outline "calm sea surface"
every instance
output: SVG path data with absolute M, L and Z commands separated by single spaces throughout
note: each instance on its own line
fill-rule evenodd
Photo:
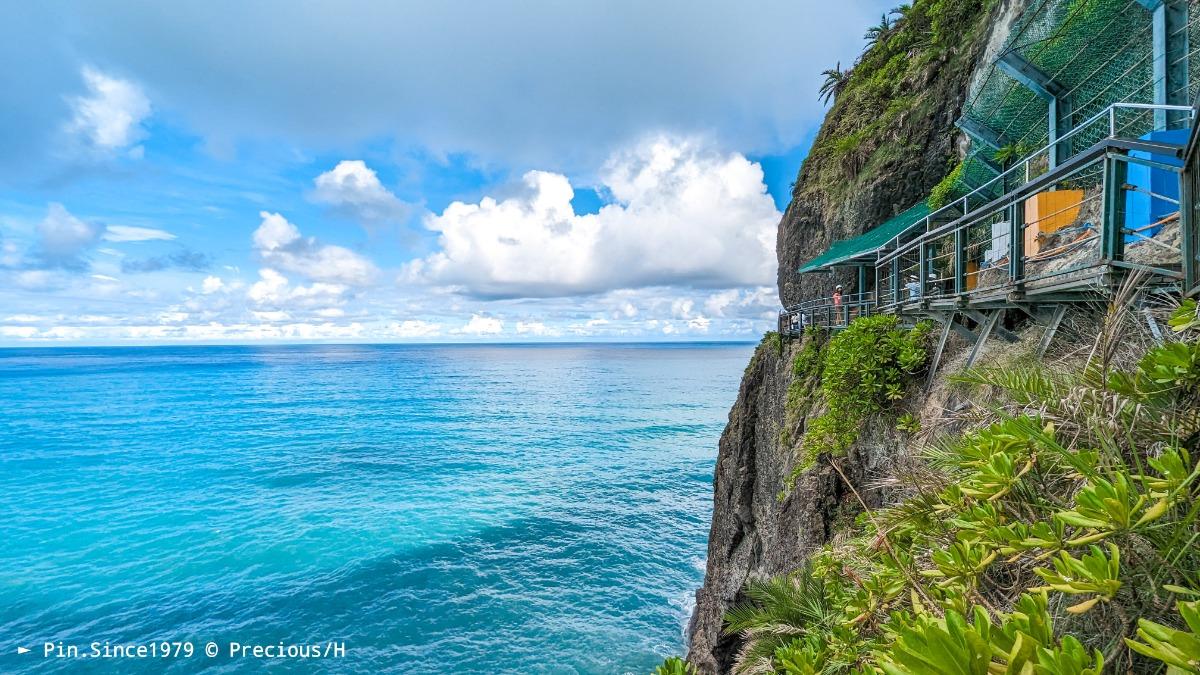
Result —
M 752 348 L 748 345 L 364 346 L 0 349 L 0 672 L 205 672 L 646 673 L 666 654 L 679 652 L 692 592 L 702 580 L 716 443 Z M 87 652 L 91 642 L 144 643 L 159 640 L 192 641 L 192 658 L 109 661 L 41 658 L 43 642 L 61 642 Z M 271 645 L 344 641 L 347 655 L 337 660 L 209 659 L 201 653 L 207 641 Z

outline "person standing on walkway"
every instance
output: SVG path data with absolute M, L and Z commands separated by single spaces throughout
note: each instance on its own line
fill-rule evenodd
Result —
M 844 324 L 846 321 L 843 306 L 843 288 L 840 284 L 835 286 L 832 298 L 835 320 L 839 324 Z

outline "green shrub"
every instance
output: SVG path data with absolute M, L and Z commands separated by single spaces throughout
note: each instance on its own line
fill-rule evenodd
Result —
M 898 418 L 896 428 L 900 431 L 910 433 L 918 433 L 921 428 L 921 423 L 919 418 L 915 415 L 911 413 L 904 413 Z
M 676 657 L 669 657 L 664 660 L 662 664 L 656 667 L 653 675 L 696 675 L 697 669 L 682 658 Z
M 926 364 L 929 325 L 923 323 L 909 330 L 899 328 L 896 316 L 881 315 L 857 319 L 829 340 L 821 360 L 821 398 L 828 410 L 813 421 L 804 434 L 801 459 L 793 476 L 793 480 L 823 455 L 840 456 L 853 444 L 863 423 L 869 415 L 880 411 L 903 396 L 905 386 Z
M 965 163 L 959 162 L 931 191 L 926 203 L 931 209 L 936 210 L 945 206 L 958 196 L 959 186 Z

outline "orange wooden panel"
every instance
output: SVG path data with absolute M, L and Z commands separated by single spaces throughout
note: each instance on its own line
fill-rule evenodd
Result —
M 1040 192 L 1025 201 L 1025 225 L 1024 241 L 1026 255 L 1034 255 L 1042 249 L 1038 234 L 1050 234 L 1071 225 L 1077 220 L 1084 195 L 1083 190 L 1067 189 Z

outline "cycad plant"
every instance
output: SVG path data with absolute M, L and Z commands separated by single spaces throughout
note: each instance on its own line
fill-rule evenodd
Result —
M 738 656 L 737 673 L 763 672 L 764 664 L 769 665 L 777 650 L 786 647 L 795 639 L 811 634 L 821 634 L 832 628 L 837 617 L 822 580 L 803 569 L 793 574 L 749 581 L 745 590 L 747 601 L 731 610 L 726 615 L 726 630 L 741 634 L 746 646 Z
M 827 103 L 832 99 L 836 99 L 848 85 L 851 75 L 852 69 L 842 70 L 839 61 L 834 69 L 827 69 L 822 72 L 822 76 L 825 78 L 819 90 L 819 98 L 823 103 Z

